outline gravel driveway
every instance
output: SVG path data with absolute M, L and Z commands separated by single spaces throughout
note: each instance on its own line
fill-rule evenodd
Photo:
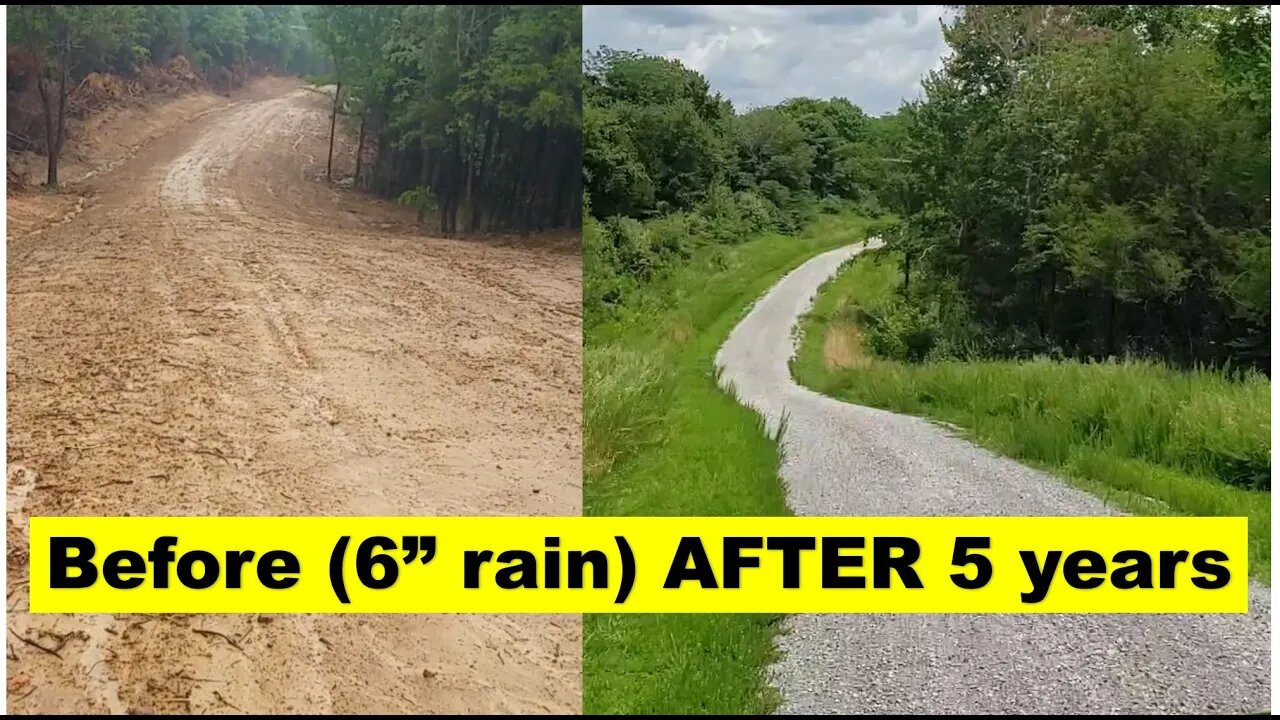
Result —
M 779 639 L 781 660 L 770 669 L 770 679 L 782 694 L 781 713 L 1254 713 L 1270 706 L 1270 590 L 1251 582 L 1249 615 L 797 615 Z M 781 475 L 787 484 L 790 507 L 801 516 L 1011 516 L 1119 514 L 1096 498 L 1053 477 L 977 447 L 924 420 L 840 402 L 796 385 L 789 372 L 794 328 L 821 284 L 864 247 L 858 244 L 827 252 L 803 264 L 772 288 L 733 331 L 717 356 L 725 385 L 731 383 L 741 402 L 763 413 L 772 434 L 786 414 Z

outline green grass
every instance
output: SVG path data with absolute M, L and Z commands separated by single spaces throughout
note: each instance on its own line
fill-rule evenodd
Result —
M 1049 360 L 903 363 L 875 359 L 856 369 L 829 368 L 823 350 L 826 332 L 837 322 L 849 322 L 856 309 L 897 288 L 900 273 L 892 256 L 881 254 L 855 259 L 822 288 L 810 314 L 802 322 L 803 341 L 791 368 L 797 381 L 819 392 L 851 402 L 929 418 L 957 426 L 965 436 L 991 450 L 1050 471 L 1126 511 L 1144 515 L 1243 516 L 1249 519 L 1250 574 L 1270 582 L 1270 381 L 1260 374 L 1236 381 L 1209 370 L 1180 371 L 1152 362 L 1080 363 Z
M 596 516 L 789 516 L 778 473 L 777 443 L 765 436 L 760 418 L 718 387 L 714 369 L 714 354 L 750 304 L 789 270 L 819 252 L 863 239 L 869 220 L 849 217 L 825 217 L 798 237 L 765 236 L 734 246 L 715 245 L 699 249 L 687 264 L 655 284 L 616 321 L 587 328 L 584 361 L 584 514 Z M 584 620 L 584 712 L 594 714 L 756 714 L 769 712 L 777 702 L 764 679 L 780 615 L 667 614 L 663 615 L 588 615 Z

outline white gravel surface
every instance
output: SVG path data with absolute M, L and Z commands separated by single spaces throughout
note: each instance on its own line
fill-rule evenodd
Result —
M 793 615 L 779 641 L 781 660 L 770 669 L 770 679 L 782 694 L 781 714 L 926 713 L 1251 713 L 1270 708 L 1270 590 L 1251 582 L 1249 615 Z M 785 414 L 782 473 L 791 507 L 800 516 L 1011 516 L 1119 514 L 1098 499 L 1054 477 L 986 451 L 924 420 L 841 402 L 796 385 L 788 368 L 795 346 L 794 328 L 822 283 L 864 247 L 860 245 L 832 250 L 805 263 L 776 284 L 735 328 L 717 356 L 723 383 L 764 416 L 771 435 Z

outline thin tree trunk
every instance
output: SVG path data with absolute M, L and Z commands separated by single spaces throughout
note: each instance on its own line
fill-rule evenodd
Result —
M 365 117 L 362 115 L 360 124 L 358 145 L 357 147 L 354 183 L 359 183 L 362 165 L 362 161 L 363 147 L 365 135 Z
M 461 213 L 463 220 L 463 232 L 468 232 L 472 230 L 470 222 L 473 205 L 475 201 L 474 190 L 475 169 L 471 163 L 468 162 L 463 164 L 461 171 L 465 176 L 465 189 L 463 201 L 461 204 Z M 455 217 L 455 225 L 457 220 Z
M 1114 356 L 1116 353 L 1116 346 L 1117 303 L 1114 292 L 1110 292 L 1108 300 L 1108 321 L 1107 350 L 1108 356 Z
M 519 231 L 522 236 L 527 236 L 532 228 L 534 221 L 534 207 L 536 188 L 543 159 L 546 140 L 546 129 L 540 126 L 537 131 L 534 158 L 530 170 L 523 173 L 526 178 L 525 191 L 522 195 L 524 206 L 520 219 Z
M 1050 269 L 1048 295 L 1045 302 L 1046 308 L 1046 330 L 1047 336 L 1057 343 L 1057 324 L 1056 320 L 1057 292 L 1056 282 L 1057 278 L 1057 273 L 1056 266 L 1051 265 Z
M 47 176 L 45 185 L 49 187 L 58 187 L 58 154 L 55 109 L 51 101 L 45 78 L 42 76 L 37 79 L 37 84 L 41 98 L 45 121 L 45 141 L 47 160 Z
M 422 152 L 423 157 L 420 169 L 420 186 L 427 188 L 433 188 L 433 177 L 431 167 L 429 150 L 423 147 Z M 425 222 L 427 214 L 423 205 L 419 205 L 417 209 L 417 218 L 420 223 Z
M 336 88 L 334 102 L 331 117 L 331 130 L 329 146 L 327 171 L 326 176 L 327 181 L 332 181 L 332 165 L 334 141 L 336 130 L 336 119 L 338 110 L 341 87 L 340 81 Z
M 486 172 L 489 168 L 489 157 L 492 151 L 496 124 L 495 114 L 491 111 L 486 124 L 485 138 L 479 164 L 475 176 L 478 197 L 471 208 L 470 229 L 474 232 L 480 230 L 481 206 L 488 204 L 489 200 L 487 191 L 488 183 L 486 179 Z
M 452 154 L 449 164 L 448 194 L 447 235 L 457 235 L 457 218 L 459 207 L 459 201 L 462 196 L 465 182 L 463 175 L 467 168 L 462 158 L 460 142 L 456 134 L 453 141 Z
M 37 80 L 45 110 L 46 126 L 46 146 L 48 157 L 48 167 L 46 183 L 48 187 L 55 188 L 59 185 L 58 174 L 58 164 L 65 139 L 65 119 L 69 89 L 67 85 L 68 65 L 68 54 L 70 46 L 70 39 L 65 37 L 59 57 L 58 101 L 56 113 L 53 108 L 42 76 Z
M 59 157 L 64 146 L 66 135 L 66 124 L 67 102 L 70 92 L 67 82 L 67 72 L 66 61 L 64 60 L 61 72 L 58 115 L 57 134 L 57 153 Z

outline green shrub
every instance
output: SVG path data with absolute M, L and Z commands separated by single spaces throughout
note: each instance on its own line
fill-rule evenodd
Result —
M 584 274 L 583 279 L 583 306 L 584 324 L 591 325 L 613 316 L 617 308 L 622 305 L 638 285 L 635 279 L 619 272 L 620 263 L 618 250 L 613 240 L 613 235 L 603 224 L 588 216 L 584 216 L 583 237 Z
M 423 221 L 427 216 L 438 208 L 437 198 L 429 187 L 419 186 L 402 193 L 398 198 L 399 203 L 413 208 L 416 212 L 418 221 Z
M 883 358 L 911 362 L 920 362 L 930 356 L 938 342 L 941 332 L 936 314 L 903 300 L 898 296 L 892 295 L 870 308 L 863 308 L 863 314 L 868 323 L 866 337 L 868 346 L 874 354 Z
M 778 207 L 762 196 L 749 192 L 736 193 L 735 199 L 742 219 L 742 234 L 738 241 L 744 241 L 746 237 L 775 230 L 782 226 L 782 217 Z
M 835 215 L 848 212 L 853 209 L 853 204 L 846 200 L 832 196 L 826 196 L 819 201 L 817 207 L 818 212 L 822 214 Z M 868 214 L 868 216 L 874 216 L 874 214 Z
M 720 185 L 713 188 L 708 194 L 706 201 L 699 207 L 697 212 L 704 221 L 707 235 L 715 242 L 733 244 L 742 242 L 744 235 L 750 233 L 741 208 L 733 193 L 726 186 Z
M 604 222 L 605 233 L 613 247 L 617 271 L 643 284 L 652 281 L 673 263 L 688 256 L 690 240 L 689 222 L 686 214 L 675 214 L 644 222 L 620 216 L 610 218 Z

